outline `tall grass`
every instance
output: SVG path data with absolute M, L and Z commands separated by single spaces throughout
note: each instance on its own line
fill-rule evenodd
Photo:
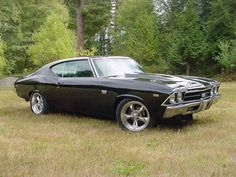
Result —
M 31 113 L 27 102 L 17 97 L 14 90 L 6 89 L 0 89 L 0 176 L 8 177 L 13 176 L 49 177 L 80 176 L 177 176 L 236 176 L 236 83 L 223 83 L 221 88 L 222 96 L 221 100 L 209 110 L 195 115 L 195 120 L 191 123 L 185 123 L 169 121 L 163 123 L 156 128 L 144 131 L 140 133 L 132 133 L 120 130 L 115 121 L 97 119 L 78 115 L 62 114 L 51 114 L 38 117 Z

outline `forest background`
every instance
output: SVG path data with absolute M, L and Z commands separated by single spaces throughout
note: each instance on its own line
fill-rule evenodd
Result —
M 0 77 L 11 75 L 19 75 L 28 73 L 51 61 L 69 57 L 95 55 L 111 55 L 128 56 L 137 60 L 148 72 L 178 74 L 196 75 L 219 78 L 225 80 L 236 79 L 236 0 L 230 0 L 120 0 L 11 0 L 0 0 Z

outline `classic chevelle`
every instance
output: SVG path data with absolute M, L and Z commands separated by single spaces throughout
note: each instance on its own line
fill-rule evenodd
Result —
M 34 73 L 24 77 L 19 78 L 15 83 L 15 87 L 18 95 L 30 103 L 31 110 L 38 115 L 46 113 L 51 109 L 56 109 L 75 112 L 92 115 L 116 118 L 120 127 L 132 131 L 141 131 L 148 127 L 155 126 L 159 120 L 179 116 L 192 120 L 192 114 L 201 111 L 209 109 L 220 97 L 219 90 L 220 85 L 217 81 L 205 78 L 186 76 L 175 76 L 160 74 L 145 73 L 141 66 L 131 58 L 125 57 L 112 56 L 110 57 L 81 57 L 61 60 L 50 63 L 44 66 Z

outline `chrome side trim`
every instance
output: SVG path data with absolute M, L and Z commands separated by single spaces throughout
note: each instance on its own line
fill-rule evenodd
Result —
M 170 96 L 175 92 L 172 92 L 163 102 L 161 105 L 161 106 L 165 106 L 165 103 L 169 100 Z

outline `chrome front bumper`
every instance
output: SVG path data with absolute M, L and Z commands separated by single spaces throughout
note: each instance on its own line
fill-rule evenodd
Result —
M 218 94 L 205 99 L 200 99 L 200 100 L 188 103 L 184 103 L 176 105 L 165 106 L 166 108 L 165 112 L 163 116 L 163 118 L 170 118 L 179 115 L 184 115 L 196 113 L 201 111 L 206 110 L 210 108 L 212 104 L 216 103 L 219 99 L 220 98 L 220 94 Z

